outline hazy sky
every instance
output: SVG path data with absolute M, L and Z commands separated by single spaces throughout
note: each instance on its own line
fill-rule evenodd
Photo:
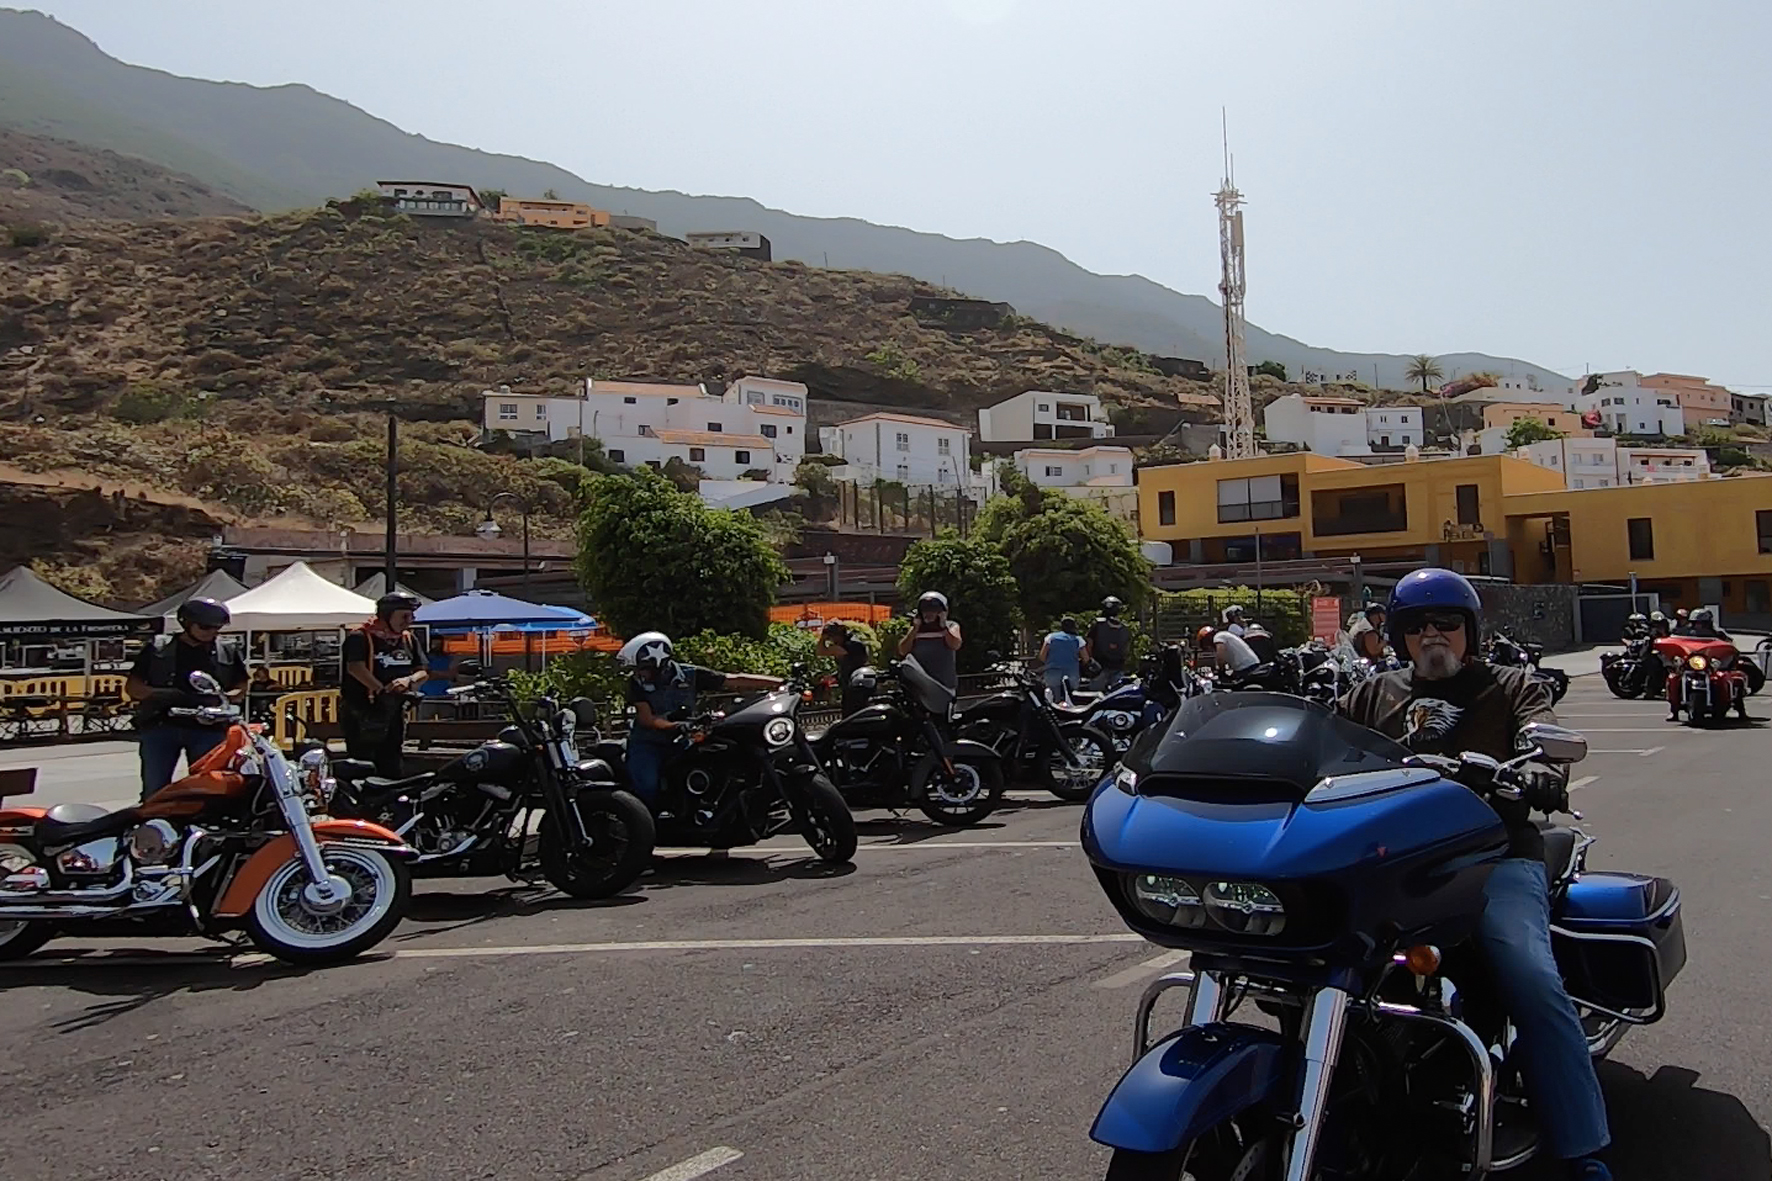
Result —
M 260 84 L 305 82 L 427 137 L 550 160 L 596 182 L 749 197 L 799 214 L 848 215 L 962 237 L 1038 240 L 1097 272 L 1136 272 L 1183 291 L 1214 294 L 1219 270 L 1212 193 L 1220 174 L 1220 106 L 1228 107 L 1238 183 L 1247 196 L 1249 317 L 1263 327 L 1336 349 L 1514 354 L 1573 375 L 1587 367 L 1682 371 L 1772 390 L 1772 233 L 1772 5 L 1762 0 L 1267 0 L 1205 4 L 1187 0 L 360 0 L 34 0 L 123 60 L 185 74 Z

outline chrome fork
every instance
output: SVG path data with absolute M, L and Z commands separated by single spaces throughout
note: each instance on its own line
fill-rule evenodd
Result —
M 1327 1105 L 1330 1083 L 1342 1046 L 1351 994 L 1338 989 L 1324 988 L 1315 992 L 1308 1001 L 1301 1032 L 1303 1047 L 1303 1067 L 1299 1099 L 1284 1181 L 1308 1181 L 1311 1175 L 1314 1154 Z

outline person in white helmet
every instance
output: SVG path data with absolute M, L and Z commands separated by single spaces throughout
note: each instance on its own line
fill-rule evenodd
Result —
M 693 712 L 698 692 L 758 691 L 776 688 L 782 681 L 773 677 L 726 673 L 677 662 L 671 641 L 663 632 L 644 632 L 628 640 L 618 653 L 618 664 L 632 670 L 625 687 L 627 703 L 634 708 L 635 715 L 627 746 L 625 762 L 632 791 L 657 812 L 659 806 L 663 771 Z
M 1243 636 L 1246 630 L 1243 617 L 1244 613 L 1243 606 L 1236 604 L 1232 604 L 1223 609 L 1222 616 L 1222 630 L 1239 637 Z

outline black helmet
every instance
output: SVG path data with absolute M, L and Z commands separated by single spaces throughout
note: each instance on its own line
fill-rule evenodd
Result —
M 416 612 L 421 606 L 420 600 L 414 595 L 408 592 L 396 590 L 385 594 L 376 600 L 376 616 L 386 622 L 395 612 L 404 610 Z
M 225 605 L 212 598 L 204 597 L 187 600 L 178 607 L 176 617 L 181 627 L 188 627 L 192 626 L 218 628 L 224 627 L 231 621 L 231 614 Z
M 1118 616 L 1124 607 L 1122 600 L 1115 596 L 1110 595 L 1103 600 L 1101 607 L 1101 614 L 1110 618 Z

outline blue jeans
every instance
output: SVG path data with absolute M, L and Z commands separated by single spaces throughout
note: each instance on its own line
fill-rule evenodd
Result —
M 139 736 L 139 753 L 143 802 L 172 781 L 181 755 L 186 759 L 187 768 L 225 740 L 226 732 L 219 729 L 162 725 L 143 730 Z
M 1487 904 L 1476 935 L 1498 985 L 1504 1007 L 1519 1031 L 1515 1052 L 1520 1054 L 1524 1080 L 1550 1155 L 1560 1159 L 1579 1158 L 1599 1151 L 1610 1141 L 1605 1106 L 1584 1033 L 1553 957 L 1549 929 L 1549 894 L 1545 869 L 1541 861 L 1511 858 L 1498 864 L 1486 885 Z
M 659 808 L 664 768 L 675 751 L 675 742 L 649 741 L 630 737 L 626 746 L 625 761 L 630 789 L 655 812 Z
M 1078 676 L 1073 673 L 1048 669 L 1043 675 L 1046 689 L 1050 698 L 1055 701 L 1062 702 L 1069 700 L 1070 694 L 1078 685 Z

